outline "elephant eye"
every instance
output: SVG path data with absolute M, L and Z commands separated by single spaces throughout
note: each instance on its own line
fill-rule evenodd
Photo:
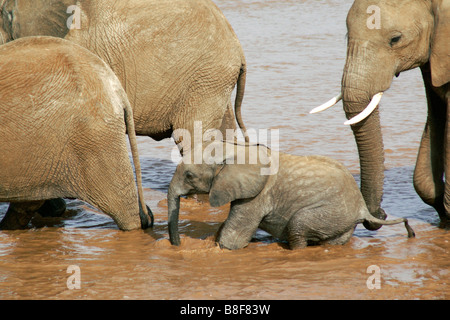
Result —
M 398 42 L 400 41 L 401 37 L 401 35 L 393 37 L 392 37 L 390 41 L 390 46 L 392 46 Z
M 192 172 L 188 171 L 186 171 L 185 174 L 186 179 L 190 179 L 194 178 L 194 174 Z

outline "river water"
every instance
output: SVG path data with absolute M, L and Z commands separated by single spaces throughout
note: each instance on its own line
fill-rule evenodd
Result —
M 408 239 L 403 225 L 386 226 L 377 231 L 368 231 L 359 225 L 350 242 L 343 246 L 319 246 L 293 251 L 260 230 L 247 248 L 235 251 L 222 250 L 214 245 L 214 235 L 221 223 L 226 219 L 229 206 L 212 208 L 206 203 L 192 199 L 182 199 L 180 218 L 181 247 L 172 247 L 169 242 L 167 228 L 167 188 L 176 164 L 170 159 L 174 146 L 171 140 L 157 142 L 145 137 L 139 137 L 146 201 L 155 214 L 155 226 L 152 230 L 121 232 L 109 217 L 80 201 L 69 201 L 69 209 L 62 218 L 33 218 L 28 230 L 0 232 L 0 299 L 361 299 L 450 299 L 450 236 L 447 230 L 440 228 L 437 214 L 417 197 L 412 184 L 412 172 L 426 115 L 426 101 L 419 70 L 413 70 L 400 75 L 385 94 L 380 106 L 386 155 L 386 175 L 383 205 L 390 218 L 407 217 L 416 233 L 416 239 Z M 222 9 L 238 36 L 246 54 L 248 73 L 243 116 L 248 129 L 279 129 L 279 150 L 299 155 L 318 154 L 332 157 L 344 163 L 358 179 L 359 166 L 356 148 L 350 128 L 343 125 L 345 118 L 341 103 L 324 113 L 309 115 L 309 110 L 339 93 L 342 70 L 345 62 L 346 40 L 345 18 L 352 1 L 330 0 L 325 1 L 217 0 L 217 5 Z M 80 289 L 69 290 L 74 274 L 80 274 Z M 77 266 L 79 273 L 68 273 L 69 266 Z M 0 219 L 8 206 L 0 204 Z

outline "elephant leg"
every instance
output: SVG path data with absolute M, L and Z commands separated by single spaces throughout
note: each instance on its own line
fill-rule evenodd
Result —
M 187 109 L 191 110 L 195 110 L 195 113 L 182 113 L 183 116 L 174 120 L 172 137 L 178 148 L 182 156 L 186 154 L 191 149 L 210 141 L 218 139 L 222 140 L 226 140 L 226 126 L 230 125 L 231 119 L 228 118 L 234 115 L 230 105 L 227 106 L 228 97 L 222 96 L 218 96 L 214 95 L 208 99 L 204 98 L 199 104 L 194 98 L 186 104 Z M 190 159 L 193 161 L 201 161 L 201 151 L 198 159 Z M 229 124 L 223 124 L 224 119 Z
M 227 107 L 226 111 L 222 120 L 222 123 L 220 129 L 225 141 L 227 138 L 227 128 L 228 130 L 232 129 L 235 134 L 237 128 L 235 119 L 235 115 L 232 107 L 231 100 L 227 103 Z M 236 140 L 236 136 L 234 134 L 233 139 Z
M 308 246 L 307 233 L 303 223 L 303 215 L 297 215 L 292 216 L 287 225 L 287 236 L 290 249 L 294 250 L 304 248 Z
M 307 238 L 302 237 L 297 235 L 298 236 L 295 236 L 289 237 L 288 241 L 290 250 L 294 250 L 299 249 L 307 247 L 308 243 L 306 239 Z
M 37 211 L 44 203 L 46 201 L 31 201 L 27 202 L 16 202 L 10 203 L 9 207 L 4 217 L 0 223 L 0 230 L 9 230 L 24 229 Z
M 343 245 L 347 243 L 351 238 L 354 232 L 355 228 L 353 227 L 341 235 L 332 239 L 326 241 L 326 243 L 330 244 L 331 245 Z
M 324 210 L 333 211 L 337 209 L 330 207 L 331 208 L 317 207 L 302 210 L 302 212 L 292 216 L 287 225 L 287 234 L 290 248 L 293 249 L 303 248 L 309 245 L 316 245 L 326 243 L 333 245 L 341 245 L 347 243 L 351 237 L 354 231 L 354 224 L 351 228 L 347 229 L 331 222 L 323 221 L 317 218 L 323 216 Z
M 113 142 L 108 145 L 103 145 L 99 142 L 96 142 L 97 150 L 92 150 L 85 160 L 89 164 L 84 171 L 84 175 L 82 178 L 85 184 L 79 186 L 80 189 L 76 191 L 80 199 L 89 203 L 99 209 L 112 218 L 120 230 L 131 230 L 141 228 L 141 222 L 148 225 L 150 221 L 142 221 L 144 214 L 139 202 L 135 179 L 128 154 L 124 151 L 125 145 L 123 140 L 121 141 L 117 138 L 108 140 Z
M 445 223 L 450 222 L 450 108 L 447 108 L 446 134 L 445 139 L 444 161 L 445 181 L 444 203 L 445 213 L 440 215 L 441 221 Z M 450 101 L 449 97 L 447 102 L 448 104 Z
M 64 199 L 60 198 L 55 198 L 57 199 L 50 199 L 45 201 L 45 203 L 41 206 L 37 212 L 43 217 L 61 217 L 64 213 L 66 210 L 66 203 Z
M 427 122 L 423 134 L 420 146 L 413 177 L 414 187 L 417 193 L 425 203 L 435 208 L 440 217 L 445 214 L 445 210 L 443 202 L 444 192 L 445 186 L 443 181 L 444 167 L 442 152 L 443 152 L 443 130 L 441 135 L 437 134 L 436 129 L 431 124 Z
M 220 246 L 220 247 L 232 250 L 244 248 L 250 242 L 258 227 L 261 220 L 256 214 L 257 210 L 250 204 L 251 200 L 239 200 L 232 203 L 229 214 L 227 219 L 220 228 L 216 241 Z
M 415 189 L 418 194 L 425 203 L 435 208 L 442 220 L 445 216 L 444 195 L 446 189 L 448 190 L 443 181 L 444 171 L 447 166 L 445 154 L 449 149 L 445 150 L 446 142 L 446 126 L 448 125 L 447 112 L 447 107 L 431 87 L 431 79 L 429 74 L 426 70 L 422 69 L 426 92 L 428 105 L 428 115 L 427 120 L 422 137 L 415 168 L 413 180 Z

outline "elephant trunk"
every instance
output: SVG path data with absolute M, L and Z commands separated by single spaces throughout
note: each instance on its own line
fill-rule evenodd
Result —
M 386 215 L 381 207 L 383 191 L 384 175 L 384 156 L 383 143 L 380 125 L 380 119 L 378 110 L 375 110 L 371 115 L 360 123 L 351 126 L 354 135 L 358 150 L 360 162 L 360 177 L 361 191 L 369 211 L 374 217 L 381 219 L 385 219 Z M 350 111 L 354 105 L 344 98 L 344 108 L 347 118 L 351 118 L 357 113 Z M 364 226 L 370 230 L 377 230 L 381 225 L 368 222 L 364 222 Z
M 379 66 L 374 63 L 374 55 L 367 43 L 363 44 L 355 42 L 349 42 L 347 55 L 347 59 L 342 80 L 342 97 L 344 109 L 347 119 L 350 119 L 361 113 L 369 104 L 373 96 L 388 89 L 392 80 L 392 76 L 377 70 Z M 379 113 L 378 108 L 375 108 L 372 113 L 361 121 L 351 126 L 354 135 L 358 150 L 360 162 L 361 180 L 361 191 L 369 211 L 374 217 L 381 219 L 385 219 L 386 215 L 381 207 L 383 191 L 384 175 L 384 152 Z M 363 225 L 370 230 L 375 230 L 380 229 L 381 225 L 366 221 Z
M 168 197 L 168 222 L 169 236 L 171 244 L 178 246 L 180 245 L 180 238 L 178 228 L 178 223 L 180 204 L 180 195 L 173 190 L 175 189 L 169 186 Z

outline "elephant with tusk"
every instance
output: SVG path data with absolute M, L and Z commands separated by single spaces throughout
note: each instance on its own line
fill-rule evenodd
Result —
M 8 210 L 0 223 L 0 229 L 18 229 L 26 227 L 33 216 L 42 206 L 45 200 L 57 198 L 78 198 L 91 204 L 110 216 L 121 230 L 144 229 L 153 225 L 153 215 L 145 203 L 142 186 L 142 180 L 134 125 L 132 108 L 118 78 L 102 60 L 86 49 L 64 39 L 43 36 L 22 38 L 0 46 L 0 202 L 11 202 Z M 136 182 L 128 153 L 127 132 L 135 170 Z
M 371 214 L 379 218 L 387 217 L 381 207 L 384 176 L 384 153 L 378 105 L 384 92 L 389 89 L 393 78 L 404 71 L 419 67 L 422 73 L 428 104 L 428 115 L 419 150 L 414 173 L 414 187 L 424 202 L 436 209 L 442 222 L 446 223 L 450 217 L 450 83 L 450 0 L 445 0 L 355 0 L 347 16 L 348 41 L 347 48 L 347 56 L 342 79 L 342 89 L 340 94 L 323 105 L 312 110 L 313 113 L 325 110 L 342 99 L 346 116 L 349 120 L 344 123 L 351 125 L 358 148 L 361 174 L 361 191 Z M 372 6 L 378 9 L 379 28 L 369 27 L 367 21 L 370 16 L 368 8 Z M 366 228 L 374 230 L 381 226 L 377 224 L 365 223 Z
M 190 153 L 186 154 L 177 167 L 169 187 L 168 196 L 168 221 L 170 241 L 175 245 L 181 245 L 178 229 L 178 219 L 180 207 L 180 196 L 195 193 L 208 193 L 211 205 L 216 207 L 231 202 L 229 216 L 219 230 L 216 241 L 222 248 L 233 249 L 243 248 L 249 243 L 257 228 L 261 228 L 281 240 L 288 241 L 290 248 L 294 249 L 317 243 L 346 244 L 351 237 L 357 224 L 364 222 L 378 223 L 384 225 L 404 223 L 409 237 L 414 237 L 414 232 L 405 218 L 387 221 L 381 220 L 370 215 L 357 184 L 350 172 L 340 163 L 330 158 L 319 156 L 297 156 L 276 152 L 261 145 L 242 145 L 228 142 L 214 141 L 204 149 L 202 163 L 192 162 Z

